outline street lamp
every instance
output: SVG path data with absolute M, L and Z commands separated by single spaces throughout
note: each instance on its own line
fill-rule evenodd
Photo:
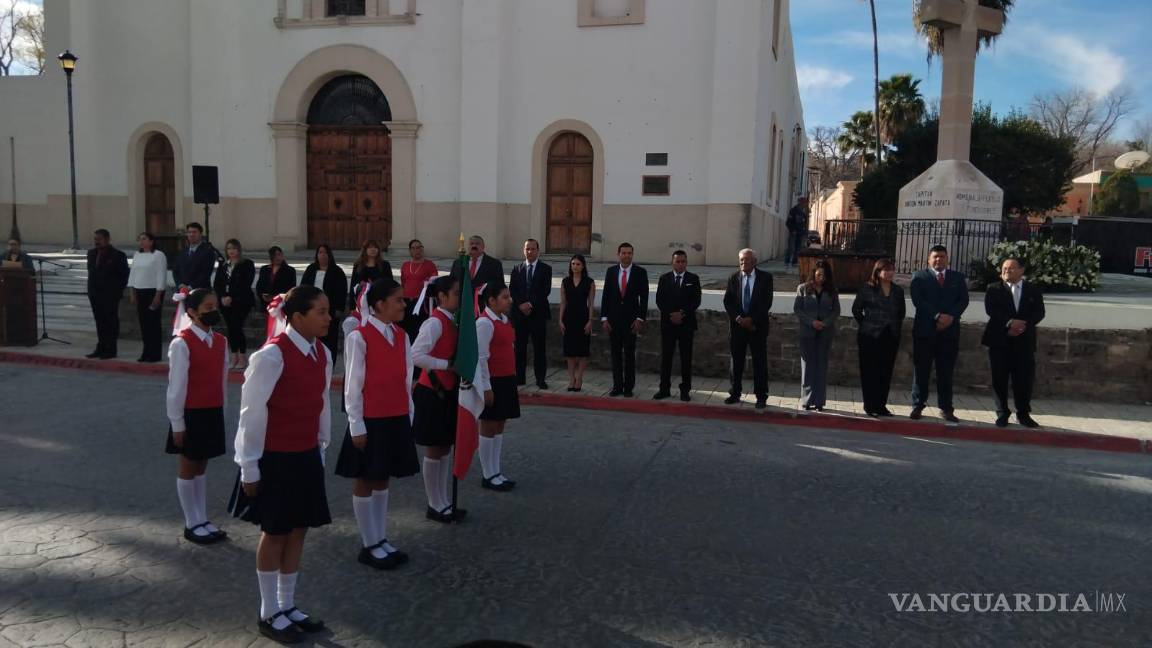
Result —
M 71 184 L 72 228 L 73 237 L 72 250 L 79 250 L 77 212 L 76 174 L 75 169 L 74 134 L 72 86 L 72 77 L 78 58 L 68 50 L 64 50 L 57 58 L 67 77 L 68 116 L 69 122 L 69 139 Z

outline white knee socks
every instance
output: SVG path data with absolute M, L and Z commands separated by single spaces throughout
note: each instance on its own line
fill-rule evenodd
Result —
M 204 522 L 199 507 L 199 502 L 195 479 L 186 480 L 177 478 L 177 493 L 185 520 L 185 527 L 190 529 Z M 195 531 L 196 535 L 206 536 L 210 534 L 202 527 Z
M 423 460 L 423 467 L 422 474 L 425 486 L 427 499 L 429 507 L 436 511 L 441 511 L 448 505 L 444 498 L 443 485 L 443 478 L 440 472 L 443 465 L 443 459 L 433 459 L 426 457 Z
M 480 436 L 478 451 L 484 479 L 490 479 L 499 472 L 496 466 L 496 458 L 493 453 L 495 449 L 495 439 L 490 437 Z

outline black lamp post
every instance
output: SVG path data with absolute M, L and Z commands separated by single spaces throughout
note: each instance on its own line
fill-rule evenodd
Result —
M 69 120 L 69 139 L 71 182 L 72 228 L 73 237 L 72 250 L 79 250 L 77 211 L 76 177 L 75 166 L 72 86 L 72 77 L 78 58 L 68 50 L 64 51 L 57 58 L 67 77 L 68 116 Z

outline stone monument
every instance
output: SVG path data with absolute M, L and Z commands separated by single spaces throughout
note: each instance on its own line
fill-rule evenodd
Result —
M 920 21 L 939 28 L 943 34 L 942 79 L 937 162 L 900 190 L 898 216 L 900 220 L 941 219 L 939 223 L 899 223 L 897 246 L 899 254 L 903 272 L 913 271 L 926 261 L 929 246 L 939 243 L 947 246 L 952 254 L 951 266 L 966 273 L 971 261 L 980 256 L 986 245 L 972 245 L 971 236 L 999 237 L 999 231 L 992 225 L 976 227 L 959 221 L 972 220 L 1001 222 L 1003 207 L 1003 191 L 970 162 L 970 152 L 975 62 L 980 36 L 1000 34 L 1004 23 L 1004 11 L 981 6 L 978 0 L 922 0 Z

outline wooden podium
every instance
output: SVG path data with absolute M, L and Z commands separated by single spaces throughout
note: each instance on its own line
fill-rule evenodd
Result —
M 38 343 L 37 332 L 37 311 L 35 273 L 24 268 L 0 267 L 0 346 L 34 346 Z

